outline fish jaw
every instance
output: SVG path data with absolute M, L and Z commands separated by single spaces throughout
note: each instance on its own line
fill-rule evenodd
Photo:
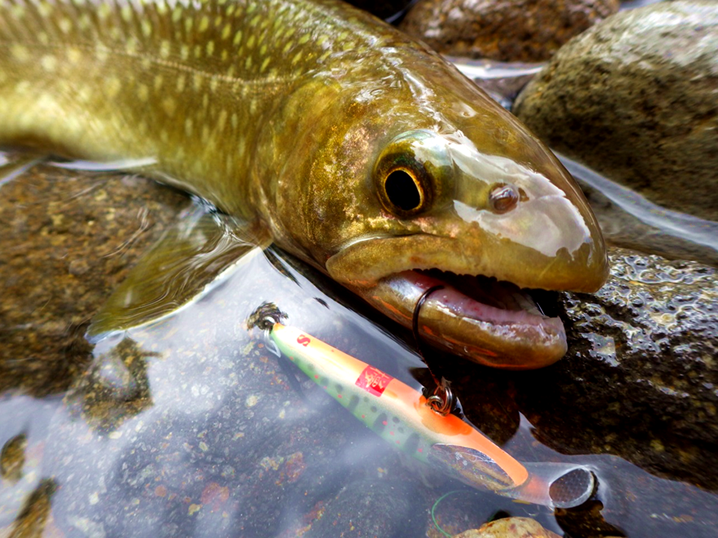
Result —
M 459 290 L 442 274 L 428 273 L 420 269 L 437 268 L 436 261 L 425 254 L 437 251 L 437 244 L 445 252 L 447 242 L 440 239 L 420 236 L 380 240 L 358 245 L 330 259 L 327 265 L 329 272 L 367 302 L 395 321 L 410 329 L 419 298 L 432 287 L 444 286 L 431 294 L 422 305 L 418 318 L 420 336 L 436 347 L 485 365 L 506 369 L 533 369 L 547 366 L 559 360 L 567 351 L 565 331 L 561 319 L 542 315 L 535 306 L 528 309 L 501 308 L 473 298 Z M 368 263 L 373 253 L 379 255 L 387 249 L 397 254 L 391 260 L 380 265 L 391 271 L 392 267 L 413 266 L 418 269 L 397 270 L 373 281 L 361 280 L 345 282 L 349 271 L 344 268 L 351 265 L 365 279 L 368 272 L 362 272 L 361 265 Z M 425 256 L 412 256 L 402 257 L 401 252 L 422 252 Z M 532 300 L 521 294 L 518 301 L 525 303 Z M 516 287 L 509 293 L 520 293 Z M 494 284 L 506 288 L 507 284 Z

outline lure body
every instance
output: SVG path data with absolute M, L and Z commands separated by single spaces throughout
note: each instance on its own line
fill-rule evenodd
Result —
M 485 484 L 491 489 L 506 489 L 518 486 L 527 481 L 528 473 L 524 466 L 474 428 L 453 414 L 442 415 L 432 410 L 423 394 L 378 369 L 294 328 L 276 324 L 271 331 L 271 337 L 281 351 L 311 379 L 346 408 L 360 421 L 390 444 L 419 460 L 429 464 L 434 445 L 450 445 L 464 447 L 485 455 Z
M 503 496 L 548 506 L 566 508 L 580 505 L 590 497 L 595 488 L 595 478 L 588 468 L 566 463 L 521 463 L 499 447 L 471 425 L 452 414 L 441 414 L 433 410 L 422 393 L 376 368 L 329 345 L 295 328 L 275 322 L 268 330 L 270 339 L 277 347 L 276 354 L 282 353 L 304 373 L 365 425 L 394 447 L 419 460 L 471 486 L 490 490 Z

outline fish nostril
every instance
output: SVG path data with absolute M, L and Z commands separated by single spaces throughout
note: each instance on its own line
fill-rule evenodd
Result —
M 489 202 L 493 211 L 497 213 L 504 213 L 513 209 L 517 204 L 520 198 L 518 193 L 512 185 L 500 184 L 494 187 L 493 187 L 489 195 Z

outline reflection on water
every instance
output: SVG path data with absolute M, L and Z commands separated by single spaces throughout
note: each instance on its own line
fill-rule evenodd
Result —
M 264 252 L 255 250 L 240 267 L 191 306 L 155 324 L 121 333 L 97 343 L 68 390 L 42 400 L 9 388 L 0 397 L 0 535 L 28 536 L 44 528 L 44 536 L 325 536 L 442 536 L 434 522 L 450 534 L 483 524 L 498 512 L 536 518 L 547 528 L 574 536 L 714 536 L 718 503 L 715 496 L 685 483 L 657 478 L 616 457 L 601 455 L 562 455 L 548 447 L 554 440 L 539 438 L 517 404 L 513 373 L 495 373 L 439 354 L 428 356 L 452 382 L 468 416 L 506 450 L 521 461 L 564 461 L 590 466 L 600 483 L 597 494 L 582 507 L 555 511 L 468 488 L 401 454 L 360 423 L 303 374 L 285 367 L 267 348 L 262 334 L 246 328 L 246 319 L 262 302 L 273 301 L 289 316 L 287 322 L 415 387 L 430 378 L 418 357 L 380 327 L 358 314 L 370 312 L 338 287 L 272 247 Z M 560 386 L 546 386 L 547 391 L 561 390 Z M 36 277 L 42 287 L 42 266 Z

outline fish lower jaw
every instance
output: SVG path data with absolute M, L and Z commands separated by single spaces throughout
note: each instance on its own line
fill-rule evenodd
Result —
M 386 276 L 365 287 L 351 286 L 354 291 L 391 318 L 409 328 L 419 300 L 426 291 L 434 287 L 441 286 L 427 297 L 421 306 L 418 319 L 420 336 L 438 347 L 485 365 L 508 369 L 532 369 L 549 365 L 560 359 L 567 349 L 564 327 L 560 319 L 543 315 L 528 294 L 514 285 L 483 277 L 460 276 L 436 270 L 406 270 Z

